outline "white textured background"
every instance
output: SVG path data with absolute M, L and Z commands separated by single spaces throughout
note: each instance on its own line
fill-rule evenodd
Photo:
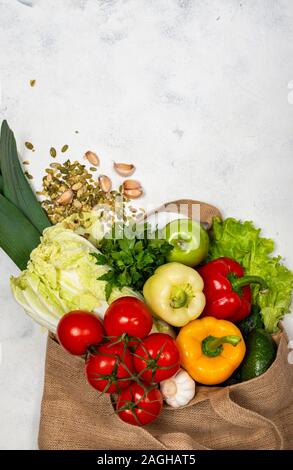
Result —
M 48 148 L 69 144 L 71 158 L 81 159 L 84 150 L 93 149 L 101 156 L 103 173 L 109 173 L 113 161 L 131 161 L 137 165 L 136 177 L 143 182 L 146 192 L 143 203 L 157 205 L 171 198 L 190 197 L 217 204 L 225 214 L 253 220 L 270 236 L 276 240 L 278 249 L 285 257 L 289 266 L 293 268 L 292 234 L 293 138 L 293 1 L 287 0 L 0 0 L 0 78 L 2 91 L 0 118 L 6 118 L 15 132 L 22 157 L 30 160 L 35 188 L 39 189 L 42 171 L 50 161 Z M 0 449 L 36 448 L 46 337 L 12 300 L 8 277 L 17 271 L 7 257 L 0 253 L 0 339 L 2 347 L 2 362 L 0 368 Z M 37 147 L 35 154 L 25 150 L 24 143 L 28 139 Z M 34 89 L 29 86 L 30 78 L 38 80 Z

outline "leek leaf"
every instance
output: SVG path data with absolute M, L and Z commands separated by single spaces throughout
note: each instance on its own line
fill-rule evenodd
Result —
M 1 127 L 0 148 L 0 166 L 3 182 L 3 195 L 21 211 L 41 234 L 45 228 L 51 225 L 46 215 L 36 197 L 31 187 L 24 174 L 19 161 L 16 143 L 14 135 L 8 125 L 6 120 L 4 120 Z M 20 231 L 19 236 L 24 236 Z
M 36 228 L 32 225 L 19 209 L 9 201 L 0 193 L 0 246 L 21 270 L 25 269 L 32 250 L 37 247 L 40 241 L 40 235 Z

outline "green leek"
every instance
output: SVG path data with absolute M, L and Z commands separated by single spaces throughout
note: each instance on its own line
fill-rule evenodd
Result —
M 41 234 L 45 228 L 51 225 L 45 213 L 41 207 L 31 187 L 24 174 L 19 161 L 16 143 L 14 135 L 8 125 L 6 120 L 4 120 L 1 127 L 0 148 L 0 166 L 2 177 L 3 188 L 2 191 L 4 196 L 21 211 L 38 231 Z M 23 233 L 21 230 L 18 235 L 22 241 Z
M 17 266 L 21 270 L 25 269 L 32 250 L 37 247 L 40 241 L 40 234 L 37 230 L 28 220 L 19 209 L 1 194 L 0 195 L 0 246 Z

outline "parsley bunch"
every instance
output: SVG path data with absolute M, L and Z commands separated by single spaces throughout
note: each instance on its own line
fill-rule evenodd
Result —
M 126 286 L 132 288 L 137 291 L 142 291 L 143 286 L 146 281 L 160 265 L 166 263 L 168 254 L 174 247 L 165 240 L 158 237 L 158 231 L 151 234 L 150 228 L 146 223 L 140 226 L 136 225 L 131 227 L 115 224 L 112 229 L 111 233 L 111 237 L 104 237 L 99 244 L 100 254 L 92 253 L 95 258 L 98 265 L 106 265 L 110 266 L 110 270 L 97 279 L 107 281 L 106 288 L 106 299 L 108 300 L 114 286 L 115 287 L 122 288 Z

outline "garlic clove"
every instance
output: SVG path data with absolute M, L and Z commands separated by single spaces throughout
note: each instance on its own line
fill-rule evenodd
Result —
M 66 205 L 71 203 L 73 198 L 73 192 L 71 189 L 67 189 L 69 190 L 64 191 L 59 197 L 56 202 L 61 205 Z
M 173 397 L 175 398 L 170 398 L 166 400 L 166 403 L 173 408 L 180 408 L 178 407 L 183 406 L 178 403 L 177 397 Z
M 130 179 L 123 181 L 123 189 L 127 190 L 136 189 L 141 189 L 141 185 L 139 181 Z
M 118 174 L 125 177 L 133 174 L 135 170 L 135 166 L 133 164 L 119 163 L 114 163 L 114 168 Z
M 170 398 L 176 395 L 177 391 L 177 388 L 175 380 L 171 379 L 168 379 L 160 383 L 160 386 L 161 392 L 164 398 Z
M 140 197 L 143 193 L 144 192 L 140 189 L 130 189 L 128 190 L 124 190 L 123 193 L 128 199 L 136 199 Z
M 123 194 L 128 198 L 131 199 L 135 199 L 139 197 L 143 194 L 143 190 L 140 183 L 136 180 L 134 180 L 128 179 L 123 182 L 122 187 Z
M 98 179 L 98 182 L 101 190 L 106 193 L 110 191 L 112 186 L 112 183 L 109 177 L 105 175 L 100 175 Z
M 94 166 L 99 166 L 100 162 L 99 158 L 96 153 L 95 153 L 91 151 L 87 151 L 85 154 L 85 158 Z

